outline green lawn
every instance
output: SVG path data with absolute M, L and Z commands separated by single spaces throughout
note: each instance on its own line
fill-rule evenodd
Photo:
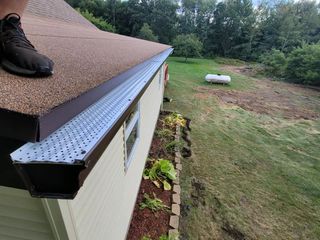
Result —
M 170 71 L 170 82 L 166 91 L 166 96 L 173 98 L 173 102 L 165 104 L 165 109 L 177 111 L 192 119 L 192 130 L 191 134 L 193 154 L 192 158 L 183 160 L 183 171 L 181 175 L 183 212 L 181 233 L 184 239 L 194 240 L 199 239 L 320 239 L 320 120 L 286 119 L 279 116 L 273 116 L 247 111 L 235 105 L 229 104 L 222 104 L 214 94 L 204 94 L 198 89 L 217 89 L 234 90 L 243 92 L 256 89 L 259 80 L 242 75 L 229 73 L 233 81 L 231 86 L 220 86 L 206 84 L 203 79 L 206 73 L 213 72 L 224 73 L 213 60 L 193 59 L 186 63 L 182 59 L 173 57 L 168 60 Z M 320 106 L 320 95 L 314 95 L 307 101 L 312 101 L 316 106 Z M 305 97 L 302 93 L 295 93 L 290 90 L 294 98 Z M 282 85 L 270 81 L 277 88 Z

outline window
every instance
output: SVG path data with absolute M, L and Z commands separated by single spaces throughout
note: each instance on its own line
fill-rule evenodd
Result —
M 125 150 L 125 162 L 124 167 L 125 165 L 125 171 L 126 171 L 131 163 L 136 148 L 139 141 L 140 135 L 139 130 L 140 132 L 140 110 L 139 103 L 138 103 L 128 116 L 124 124 L 124 130 Z

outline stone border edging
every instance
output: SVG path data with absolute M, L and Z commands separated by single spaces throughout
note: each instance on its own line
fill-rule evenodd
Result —
M 175 157 L 174 161 L 177 174 L 177 178 L 173 182 L 173 188 L 172 203 L 171 208 L 172 214 L 170 217 L 170 222 L 169 224 L 172 229 L 169 230 L 169 237 L 171 237 L 174 239 L 178 237 L 179 235 L 180 211 L 181 198 L 180 197 L 181 193 L 180 178 L 180 173 L 182 170 L 181 158 L 182 158 L 179 147 L 175 146 Z M 179 125 L 176 126 L 175 142 L 179 142 L 181 137 L 181 129 Z

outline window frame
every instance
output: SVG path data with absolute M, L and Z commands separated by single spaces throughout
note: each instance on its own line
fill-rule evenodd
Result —
M 138 102 L 134 108 L 135 113 L 128 123 L 126 119 L 123 125 L 124 129 L 124 167 L 126 173 L 131 164 L 135 154 L 138 145 L 140 141 L 140 129 L 141 129 L 140 125 L 141 121 L 140 106 L 140 102 Z M 128 153 L 127 142 L 133 131 L 135 127 L 137 127 L 137 131 L 136 136 L 137 134 L 135 141 L 129 154 Z

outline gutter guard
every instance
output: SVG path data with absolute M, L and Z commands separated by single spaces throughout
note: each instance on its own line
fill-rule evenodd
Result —
M 84 181 L 106 148 L 120 128 L 132 109 L 141 97 L 150 84 L 153 78 L 163 63 L 171 53 L 173 49 L 170 49 L 152 58 L 137 72 L 116 88 L 111 92 L 103 97 L 43 140 L 36 143 L 28 143 L 19 148 L 10 155 L 13 162 L 18 172 L 32 196 L 37 197 L 73 199 L 82 185 Z

